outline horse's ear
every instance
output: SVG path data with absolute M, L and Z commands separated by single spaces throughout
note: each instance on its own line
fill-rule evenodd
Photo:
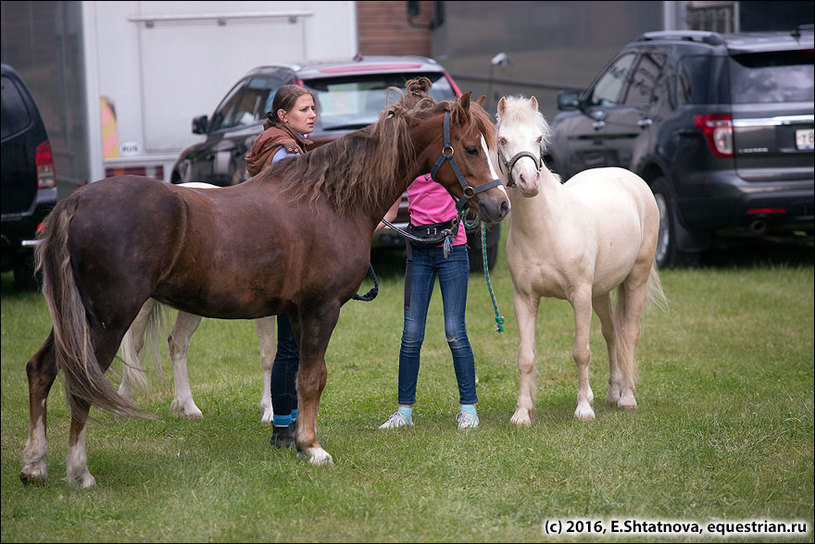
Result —
M 484 95 L 482 95 L 477 98 L 476 98 L 474 102 L 481 106 L 483 106 L 483 103 L 486 98 L 486 96 Z
M 502 96 L 499 101 L 497 105 L 497 113 L 499 117 L 503 115 L 506 108 L 506 97 Z
M 459 100 L 461 107 L 466 111 L 469 109 L 471 97 L 471 91 L 468 91 L 462 95 Z
M 538 110 L 538 104 L 537 100 L 535 96 L 532 96 L 530 99 L 530 104 L 533 109 Z

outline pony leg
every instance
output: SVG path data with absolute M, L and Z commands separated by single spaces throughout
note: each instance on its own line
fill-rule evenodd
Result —
M 46 459 L 48 448 L 46 432 L 47 424 L 47 397 L 57 375 L 57 370 L 53 334 L 52 330 L 42 347 L 38 351 L 29 361 L 26 366 L 29 385 L 29 431 L 22 457 L 22 469 L 19 477 L 24 484 L 31 484 L 40 485 L 46 482 L 47 476 L 47 464 Z
M 276 342 L 274 336 L 276 316 L 268 316 L 268 317 L 256 319 L 255 322 L 260 348 L 261 364 L 263 372 L 263 387 L 260 402 L 261 420 L 262 424 L 267 426 L 271 424 L 273 417 L 273 410 L 271 400 L 270 386 L 271 382 L 271 374 L 274 358 Z
M 139 356 L 144 344 L 144 334 L 156 302 L 152 297 L 146 301 L 123 338 L 122 344 L 123 372 L 118 394 L 124 399 L 131 400 L 132 385 L 140 385 L 147 384 Z
M 173 366 L 175 395 L 170 408 L 172 414 L 177 417 L 183 417 L 187 419 L 201 419 L 203 414 L 193 401 L 187 370 L 187 359 L 190 341 L 191 337 L 200 324 L 202 316 L 186 313 L 188 312 L 179 311 L 168 341 L 170 354 Z
M 339 305 L 327 305 L 308 315 L 300 314 L 300 318 L 292 320 L 300 354 L 300 360 L 297 378 L 298 400 L 298 415 L 295 441 L 299 456 L 314 465 L 334 464 L 331 455 L 323 449 L 317 440 L 316 429 L 320 397 L 326 383 L 327 373 L 324 356 L 333 330 L 339 317 Z
M 618 289 L 617 307 L 615 311 L 616 327 L 617 331 L 618 359 L 623 375 L 623 380 L 620 398 L 617 404 L 618 408 L 626 410 L 636 410 L 637 406 L 635 395 L 635 379 L 637 371 L 635 352 L 639 337 L 639 319 L 648 294 L 648 280 L 650 272 L 650 268 L 641 267 L 633 272 Z
M 90 405 L 82 399 L 73 399 L 68 454 L 66 462 L 66 475 L 65 480 L 74 487 L 89 488 L 96 485 L 95 479 L 88 470 L 87 463 L 87 445 L 86 441 L 87 429 L 87 419 Z
M 593 305 L 595 312 L 599 318 L 601 323 L 601 330 L 607 346 L 609 365 L 608 391 L 606 399 L 606 406 L 613 406 L 618 402 L 621 392 L 623 377 L 617 358 L 617 337 L 611 307 L 611 300 L 610 293 L 596 297 L 593 301 Z
M 577 420 L 592 421 L 596 418 L 593 407 L 593 394 L 589 382 L 589 369 L 591 357 L 589 342 L 591 322 L 591 313 L 590 286 L 579 291 L 571 302 L 574 310 L 575 324 L 575 338 L 572 355 L 578 370 L 578 383 L 577 406 L 574 416 Z
M 538 308 L 540 299 L 534 299 L 522 295 L 515 291 L 513 300 L 513 304 L 519 331 L 519 345 L 517 357 L 517 364 L 519 372 L 519 392 L 515 412 L 509 421 L 518 426 L 530 426 L 535 414 L 535 400 L 536 396 L 535 375 L 536 343 L 535 334 Z

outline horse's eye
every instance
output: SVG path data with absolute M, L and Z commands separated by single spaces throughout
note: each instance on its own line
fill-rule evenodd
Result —
M 542 135 L 540 136 L 538 136 L 537 141 L 538 144 L 541 144 L 542 142 Z
M 501 136 L 498 140 L 499 145 L 504 146 L 508 143 L 507 142 L 506 138 L 502 137 Z
M 479 152 L 479 148 L 475 146 L 469 146 L 465 147 L 465 152 L 470 156 L 478 156 Z

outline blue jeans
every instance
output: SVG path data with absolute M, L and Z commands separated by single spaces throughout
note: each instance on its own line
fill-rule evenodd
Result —
M 297 408 L 298 404 L 296 385 L 296 380 L 299 363 L 299 350 L 294 335 L 289 316 L 281 313 L 277 318 L 278 336 L 277 349 L 272 371 L 270 387 L 274 414 L 284 416 L 291 414 L 292 410 Z
M 410 277 L 406 277 L 404 323 L 399 360 L 398 403 L 406 405 L 415 405 L 417 382 L 420 365 L 420 354 L 425 332 L 427 313 L 436 278 L 438 276 L 444 311 L 445 334 L 452 354 L 461 404 L 475 404 L 477 400 L 475 381 L 474 356 L 468 339 L 465 322 L 465 315 L 469 274 L 469 259 L 466 245 L 455 246 L 445 260 L 442 247 L 418 247 L 414 245 L 408 252 L 408 265 L 411 269 Z

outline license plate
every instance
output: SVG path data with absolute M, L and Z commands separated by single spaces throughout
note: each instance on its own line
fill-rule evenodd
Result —
M 815 149 L 814 134 L 814 129 L 810 128 L 810 129 L 795 130 L 796 142 L 796 149 L 806 150 Z

